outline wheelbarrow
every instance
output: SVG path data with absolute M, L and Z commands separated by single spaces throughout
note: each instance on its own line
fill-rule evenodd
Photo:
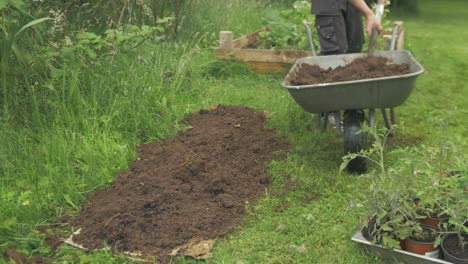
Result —
M 392 127 L 396 122 L 394 108 L 400 105 L 408 98 L 412 91 L 417 77 L 425 71 L 409 51 L 376 51 L 372 55 L 387 58 L 392 64 L 409 64 L 409 73 L 403 75 L 329 83 L 323 83 L 311 85 L 292 85 L 291 81 L 297 73 L 302 64 L 316 65 L 324 69 L 334 68 L 347 65 L 356 59 L 368 56 L 368 54 L 364 53 L 323 56 L 315 56 L 299 59 L 292 67 L 281 84 L 287 89 L 297 104 L 306 111 L 317 115 L 317 124 L 320 130 L 325 130 L 328 122 L 327 118 L 330 113 L 334 114 L 336 130 L 343 135 L 345 153 L 356 153 L 366 148 L 366 134 L 360 132 L 365 121 L 365 109 L 368 109 L 368 127 L 374 126 L 375 120 L 375 109 L 381 109 L 387 129 L 391 131 Z M 367 170 L 366 160 L 362 158 L 356 158 L 349 163 L 347 169 L 352 172 L 362 173 Z M 389 119 L 387 111 L 390 107 L 391 118 Z

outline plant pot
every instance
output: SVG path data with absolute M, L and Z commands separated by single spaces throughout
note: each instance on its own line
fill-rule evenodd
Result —
M 421 224 L 431 226 L 437 228 L 439 228 L 439 224 L 442 222 L 447 220 L 449 218 L 447 217 L 438 218 L 436 217 L 426 217 L 428 218 L 421 219 L 420 222 Z
M 435 237 L 429 239 L 423 240 L 416 239 L 412 237 L 411 237 L 404 240 L 405 250 L 413 253 L 423 255 L 434 258 L 439 258 L 440 252 L 439 247 L 434 247 L 433 244 L 435 240 Z M 431 226 L 421 225 L 424 231 L 428 231 L 435 232 L 435 229 Z
M 447 234 L 449 235 L 444 236 L 441 242 L 441 247 L 444 261 L 445 260 L 451 262 L 455 264 L 464 264 L 468 263 L 468 243 L 463 250 L 462 250 L 458 244 L 458 238 L 457 234 Z M 462 235 L 463 237 L 466 244 L 468 241 L 468 234 L 464 234 Z

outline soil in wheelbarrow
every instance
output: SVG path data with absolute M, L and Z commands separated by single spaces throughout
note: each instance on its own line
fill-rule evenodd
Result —
M 359 58 L 344 66 L 340 66 L 334 69 L 323 69 L 316 65 L 302 64 L 297 73 L 291 76 L 291 85 L 304 85 L 324 83 L 329 83 L 367 79 L 400 75 L 408 74 L 410 72 L 408 64 L 391 64 L 387 58 L 372 56 L 370 57 Z
M 131 171 L 120 174 L 111 185 L 88 198 L 89 203 L 85 204 L 73 223 L 75 230 L 81 228 L 80 234 L 73 237 L 74 242 L 88 249 L 101 249 L 105 243 L 117 252 L 141 252 L 140 258 L 147 259 L 153 257 L 160 262 L 165 263 L 172 259 L 169 255 L 174 249 L 190 241 L 213 239 L 231 232 L 241 223 L 248 204 L 254 204 L 264 193 L 272 178 L 265 174 L 265 165 L 270 160 L 283 158 L 288 145 L 283 141 L 278 139 L 273 131 L 264 127 L 266 113 L 248 108 L 237 106 L 217 106 L 192 115 L 185 120 L 191 128 L 172 137 L 159 142 L 138 147 L 139 157 L 131 163 Z

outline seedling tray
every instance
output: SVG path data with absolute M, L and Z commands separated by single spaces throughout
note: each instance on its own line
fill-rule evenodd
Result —
M 392 260 L 400 261 L 405 263 L 414 264 L 432 264 L 436 263 L 447 264 L 453 264 L 450 262 L 448 262 L 441 259 L 433 258 L 427 256 L 416 254 L 406 251 L 398 249 L 386 249 L 378 245 L 374 245 L 362 235 L 362 229 L 353 236 L 351 240 L 361 244 L 371 253 L 380 256 L 385 259 Z

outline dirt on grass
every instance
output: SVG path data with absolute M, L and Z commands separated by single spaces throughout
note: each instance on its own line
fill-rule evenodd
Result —
M 265 174 L 265 166 L 268 161 L 283 158 L 288 145 L 277 137 L 272 130 L 264 128 L 266 113 L 244 107 L 236 106 L 218 106 L 208 110 L 203 110 L 185 119 L 191 128 L 178 134 L 173 138 L 165 139 L 159 142 L 138 147 L 139 157 L 131 163 L 131 172 L 121 173 L 112 185 L 89 197 L 89 203 L 85 204 L 73 223 L 74 229 L 81 229 L 80 234 L 73 237 L 74 242 L 90 250 L 103 248 L 104 243 L 116 252 L 139 252 L 139 258 L 148 259 L 154 258 L 163 264 L 171 259 L 169 255 L 174 249 L 195 239 L 200 241 L 217 238 L 231 232 L 241 223 L 246 211 L 246 206 L 255 203 L 264 193 L 272 178 Z
M 329 83 L 376 78 L 382 77 L 402 75 L 407 74 L 410 72 L 408 64 L 393 64 L 386 58 L 374 56 L 356 59 L 349 64 L 344 66 L 340 66 L 334 69 L 322 69 L 317 65 L 303 64 L 298 68 L 298 72 L 292 75 L 290 81 L 291 85 L 309 85 L 323 83 Z
M 28 257 L 17 251 L 9 248 L 5 250 L 4 255 L 7 261 L 15 263 L 26 264 L 45 264 L 50 262 L 46 259 L 40 256 L 30 257 Z

